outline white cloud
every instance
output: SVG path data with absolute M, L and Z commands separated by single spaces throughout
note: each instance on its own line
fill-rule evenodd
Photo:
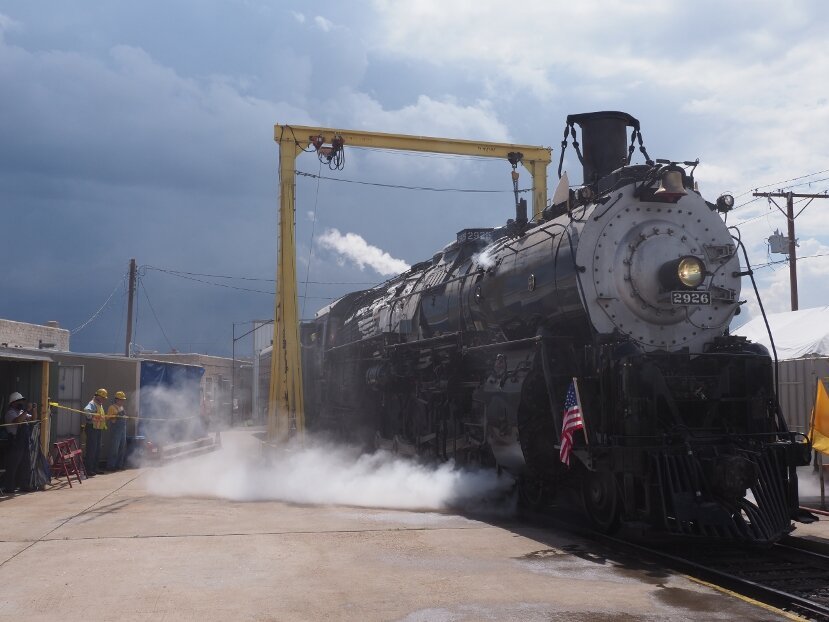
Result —
M 468 104 L 462 104 L 453 96 L 436 99 L 426 95 L 420 95 L 415 102 L 395 109 L 385 109 L 380 102 L 361 92 L 351 91 L 340 97 L 340 103 L 345 109 L 355 128 L 420 135 L 473 139 L 500 142 L 510 142 L 509 130 L 499 118 L 491 102 L 487 100 L 478 100 Z
M 394 258 L 390 254 L 375 246 L 371 245 L 359 235 L 354 233 L 342 234 L 339 230 L 331 228 L 325 231 L 318 239 L 318 244 L 324 248 L 332 250 L 341 255 L 341 257 L 355 264 L 362 270 L 367 266 L 383 276 L 389 276 L 408 270 L 410 266 L 403 260 Z
M 491 97 L 516 86 L 538 98 L 534 105 L 557 105 L 564 96 L 578 102 L 580 110 L 619 106 L 628 101 L 658 111 L 661 118 L 682 120 L 672 128 L 678 135 L 662 142 L 674 150 L 675 143 L 705 148 L 703 162 L 718 170 L 716 193 L 729 188 L 740 190 L 829 166 L 823 147 L 829 140 L 829 105 L 826 101 L 824 80 L 815 77 L 829 75 L 829 57 L 820 25 L 828 13 L 820 2 L 760 2 L 749 15 L 742 7 L 728 8 L 709 2 L 683 8 L 654 0 L 610 4 L 599 0 L 567 4 L 533 0 L 522 3 L 520 9 L 497 2 L 447 2 L 434 0 L 404 3 L 376 0 L 375 5 L 381 24 L 372 43 L 381 54 L 431 63 L 437 72 L 447 65 L 464 67 Z M 707 9 L 720 15 L 716 24 L 700 17 Z M 646 140 L 650 136 L 647 118 L 642 118 Z M 693 157 L 670 153 L 664 157 Z
M 335 28 L 334 23 L 324 17 L 320 16 L 315 16 L 314 21 L 318 28 L 324 32 L 329 32 Z
M 298 23 L 303 24 L 305 23 L 306 19 L 305 15 L 303 13 L 295 11 L 291 11 L 292 16 L 293 16 Z
M 20 29 L 20 25 L 17 21 L 6 15 L 0 12 L 0 40 L 4 32 L 8 32 Z

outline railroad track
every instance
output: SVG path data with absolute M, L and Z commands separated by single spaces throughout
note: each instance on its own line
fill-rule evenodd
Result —
M 638 548 L 641 552 L 671 568 L 754 599 L 820 622 L 829 621 L 829 554 L 808 549 L 799 538 L 790 538 L 767 549 L 726 546 L 699 547 L 699 545 L 658 550 L 625 540 L 609 538 L 621 546 Z
M 524 514 L 533 524 L 551 526 L 551 520 L 554 525 L 622 554 L 644 559 L 755 600 L 818 622 L 829 622 L 829 545 L 791 536 L 768 548 L 727 545 L 722 543 L 703 546 L 698 543 L 683 544 L 670 540 L 660 542 L 657 547 L 637 536 L 609 536 L 547 513 L 534 513 Z

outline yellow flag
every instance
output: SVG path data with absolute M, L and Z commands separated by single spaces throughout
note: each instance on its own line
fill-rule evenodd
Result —
M 812 419 L 811 428 L 809 436 L 814 449 L 829 455 L 829 396 L 823 381 L 819 378 L 817 382 L 817 391 L 815 404 L 812 414 Z

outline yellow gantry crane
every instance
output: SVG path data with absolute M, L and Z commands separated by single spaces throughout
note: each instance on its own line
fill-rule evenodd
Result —
M 295 222 L 295 166 L 297 157 L 311 147 L 318 152 L 327 153 L 350 146 L 405 151 L 499 158 L 514 162 L 516 154 L 533 179 L 532 210 L 537 220 L 547 201 L 547 168 L 551 161 L 551 149 L 546 147 L 474 141 L 303 126 L 274 125 L 274 138 L 279 146 L 279 179 L 280 183 L 274 337 L 271 362 L 267 435 L 269 442 L 286 440 L 294 431 L 301 438 L 304 432 L 304 414 L 301 361 L 300 356 L 298 300 L 296 270 Z

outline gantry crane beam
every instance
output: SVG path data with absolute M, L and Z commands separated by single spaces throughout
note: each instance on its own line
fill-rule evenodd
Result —
M 348 130 L 308 126 L 278 125 L 274 127 L 274 139 L 279 145 L 279 174 L 280 180 L 278 253 L 277 262 L 274 341 L 272 350 L 268 416 L 268 438 L 273 441 L 282 440 L 290 434 L 292 418 L 299 436 L 304 433 L 304 414 L 299 336 L 299 322 L 296 268 L 295 227 L 295 164 L 297 156 L 314 143 L 330 144 L 334 137 L 341 139 L 345 147 L 357 147 L 507 159 L 516 152 L 521 154 L 521 163 L 530 173 L 533 180 L 532 212 L 538 217 L 547 204 L 546 172 L 551 160 L 551 149 L 547 147 Z

